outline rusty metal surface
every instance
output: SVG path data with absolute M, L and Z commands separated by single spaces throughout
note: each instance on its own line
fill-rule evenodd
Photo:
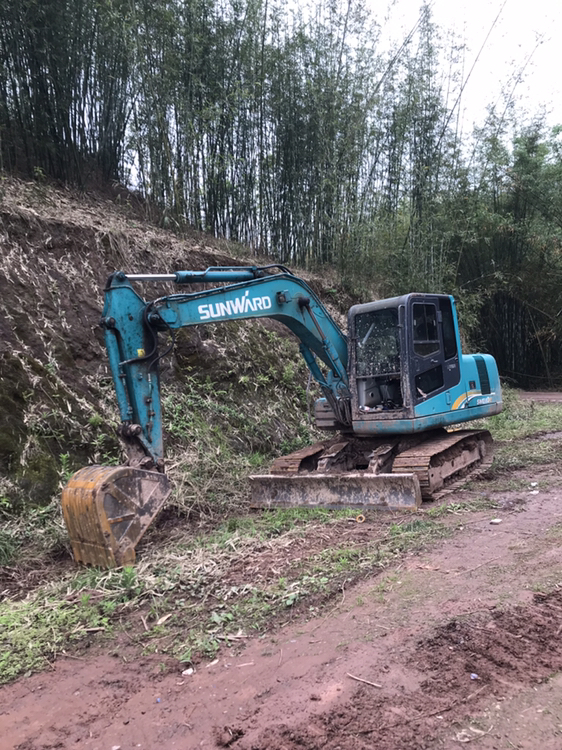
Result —
M 250 477 L 252 492 L 252 506 L 257 508 L 310 506 L 366 508 L 370 507 L 391 508 L 418 507 L 422 498 L 435 499 L 457 484 L 459 479 L 488 465 L 491 460 L 492 437 L 487 430 L 470 430 L 447 432 L 440 430 L 433 434 L 419 435 L 390 441 L 379 438 L 348 438 L 342 441 L 341 436 L 314 444 L 277 460 L 271 468 L 271 474 Z
M 423 498 L 428 499 L 435 498 L 445 487 L 448 480 L 480 466 L 491 452 L 493 440 L 488 430 L 465 431 L 450 432 L 439 438 L 430 440 L 400 453 L 394 460 L 392 471 L 398 473 L 413 472 L 418 476 Z
M 259 475 L 250 477 L 251 487 L 251 506 L 255 508 L 298 507 L 349 508 L 366 509 L 377 508 L 400 509 L 417 509 L 421 504 L 422 498 L 418 479 L 415 474 L 371 474 L 364 472 L 341 474 L 322 474 L 314 473 L 289 476 L 275 475 Z
M 294 474 L 299 472 L 302 468 L 303 464 L 315 463 L 316 459 L 334 442 L 333 438 L 328 440 L 320 441 L 297 451 L 295 451 L 285 456 L 281 456 L 274 461 L 270 469 L 271 473 L 278 474 Z
M 61 501 L 64 518 L 72 546 L 74 557 L 77 562 L 106 568 L 132 564 L 135 560 L 135 547 L 163 505 L 170 492 L 169 482 L 164 474 L 126 466 L 114 467 L 93 466 L 82 469 L 73 475 L 63 490 Z
M 392 458 L 398 447 L 400 438 L 376 437 L 361 438 L 339 435 L 330 439 L 321 441 L 275 460 L 270 469 L 270 474 L 289 475 L 314 472 L 323 473 L 335 473 L 339 474 L 368 469 L 372 473 L 382 473 L 389 471 Z

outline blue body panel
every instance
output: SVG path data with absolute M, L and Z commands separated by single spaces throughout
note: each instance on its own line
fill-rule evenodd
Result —
M 156 302 L 155 309 L 171 329 L 204 323 L 220 322 L 241 319 L 269 317 L 282 322 L 298 337 L 302 344 L 316 355 L 330 370 L 333 378 L 348 386 L 347 362 L 348 355 L 347 339 L 320 301 L 304 281 L 291 275 L 280 274 L 246 282 L 230 284 L 229 286 L 186 295 L 180 294 L 167 297 L 160 303 Z M 299 299 L 309 298 L 311 309 L 320 327 L 322 334 L 312 320 L 306 308 L 299 305 Z
M 353 433 L 363 436 L 415 433 L 441 427 L 445 428 L 465 422 L 490 416 L 502 411 L 501 387 L 496 362 L 492 356 L 485 354 L 461 356 L 461 379 L 458 385 L 427 399 L 413 408 L 413 417 L 400 418 L 366 419 L 353 420 Z M 489 378 L 489 393 L 481 393 L 480 380 L 475 357 L 481 357 L 486 365 Z M 471 382 L 476 384 L 475 388 L 470 387 Z

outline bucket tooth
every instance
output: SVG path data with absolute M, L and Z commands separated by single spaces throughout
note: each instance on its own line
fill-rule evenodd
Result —
M 126 466 L 114 467 L 92 466 L 81 469 L 73 475 L 63 490 L 61 500 L 63 515 L 70 539 L 75 560 L 82 563 L 107 568 L 132 564 L 135 560 L 135 547 L 162 507 L 170 492 L 169 482 L 165 474 Z

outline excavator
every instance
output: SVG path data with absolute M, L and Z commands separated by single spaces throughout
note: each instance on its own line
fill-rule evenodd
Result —
M 73 475 L 63 490 L 61 504 L 76 562 L 110 568 L 134 563 L 136 546 L 172 491 L 165 469 L 159 363 L 172 349 L 178 328 L 240 319 L 271 318 L 284 324 L 300 340 L 300 351 L 322 395 L 314 404 L 315 426 L 331 433 L 331 437 L 276 460 L 268 473 L 251 477 L 251 505 L 257 508 L 296 507 L 417 509 L 423 500 L 434 498 L 471 472 L 490 461 L 492 437 L 485 429 L 458 429 L 464 423 L 499 413 L 503 403 L 495 358 L 487 354 L 463 355 L 454 298 L 445 294 L 412 293 L 350 307 L 346 336 L 308 284 L 282 265 L 214 267 L 199 271 L 179 271 L 167 274 L 129 274 L 116 270 L 107 280 L 101 321 L 121 419 L 118 433 L 128 458 L 126 466 L 86 466 Z M 136 290 L 141 283 L 190 285 L 188 290 L 145 300 Z M 160 337 L 167 342 L 161 351 Z

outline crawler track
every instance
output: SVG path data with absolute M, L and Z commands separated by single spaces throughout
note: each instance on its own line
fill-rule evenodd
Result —
M 310 477 L 310 487 L 318 483 L 314 480 L 322 477 L 326 487 L 330 487 L 330 476 L 334 487 L 344 488 L 346 475 L 356 483 L 362 475 L 367 480 L 375 475 L 386 476 L 389 490 L 393 491 L 393 476 L 403 478 L 408 475 L 415 475 L 419 483 L 422 498 L 426 500 L 438 499 L 449 493 L 469 476 L 487 469 L 492 461 L 492 437 L 487 430 L 447 432 L 440 430 L 433 433 L 405 438 L 359 438 L 341 435 L 306 447 L 276 460 L 270 469 L 270 476 L 275 478 L 275 487 L 281 487 L 284 477 L 288 484 L 296 477 L 304 488 L 300 490 L 300 502 L 304 504 L 306 479 Z
M 418 476 L 423 499 L 436 499 L 437 495 L 441 496 L 451 487 L 476 469 L 480 469 L 487 457 L 491 462 L 492 436 L 486 429 L 479 431 L 460 431 L 446 434 L 440 439 L 433 439 L 400 453 L 394 460 L 391 472 L 401 474 L 414 473 Z

